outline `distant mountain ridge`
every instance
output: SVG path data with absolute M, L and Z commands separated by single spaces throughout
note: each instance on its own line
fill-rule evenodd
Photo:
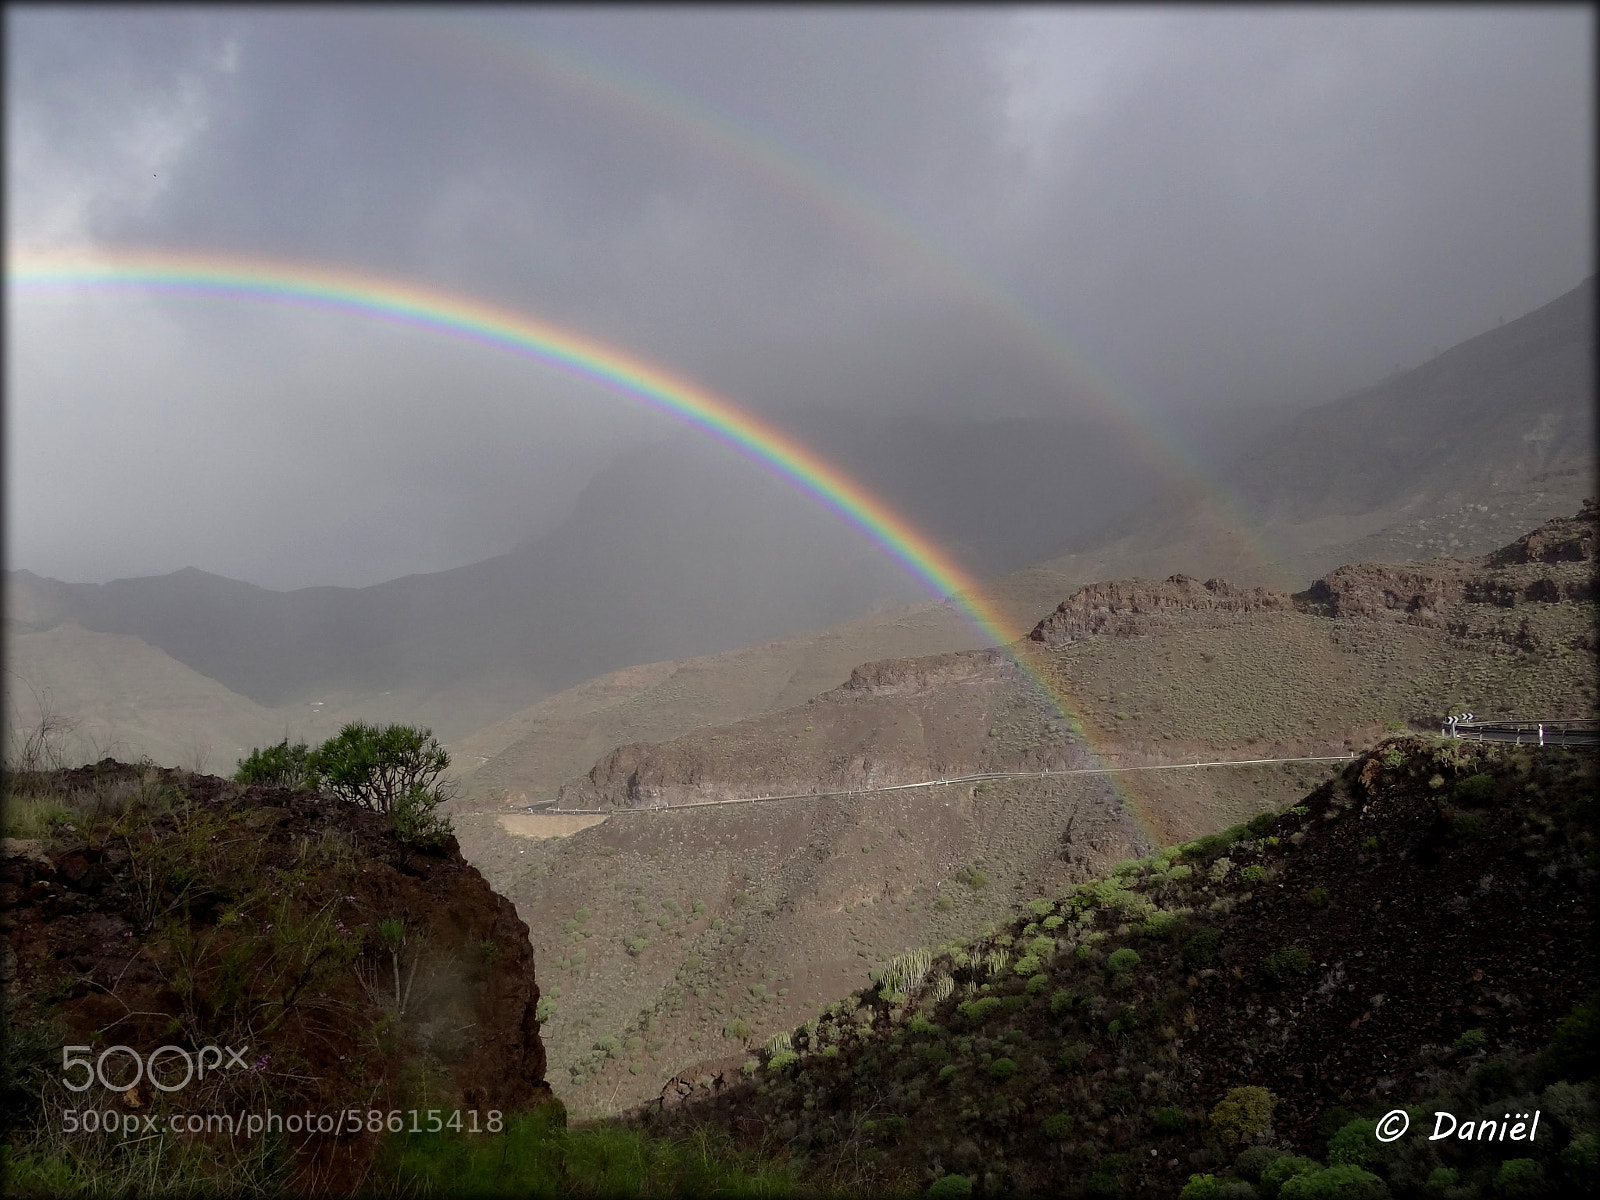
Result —
M 36 631 L 68 618 L 89 629 L 132 634 L 259 704 L 276 705 L 325 690 L 384 690 L 421 683 L 440 688 L 467 680 L 522 681 L 528 700 L 616 668 L 719 651 L 808 628 L 827 627 L 879 607 L 921 600 L 926 595 L 899 565 L 790 484 L 687 433 L 659 446 L 631 452 L 594 479 L 565 525 L 505 555 L 460 568 L 357 588 L 318 587 L 279 592 L 189 568 L 166 575 L 92 584 L 63 583 L 20 571 L 6 574 L 8 618 Z M 868 417 L 835 411 L 808 414 L 796 421 L 829 458 L 869 479 L 871 463 L 894 463 L 883 492 L 947 536 L 953 553 L 969 556 L 978 570 L 1020 565 L 1140 495 L 1132 451 L 1102 424 L 1078 420 L 953 423 Z M 1019 482 L 1012 454 L 1041 466 Z

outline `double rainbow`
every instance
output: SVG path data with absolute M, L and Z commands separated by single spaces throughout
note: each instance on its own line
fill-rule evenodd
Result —
M 102 250 L 79 252 L 12 250 L 7 257 L 7 285 L 32 290 L 78 288 L 148 290 L 292 305 L 352 314 L 476 343 L 549 365 L 649 405 L 702 430 L 796 484 L 862 532 L 914 576 L 932 594 L 955 605 L 988 639 L 1004 648 L 1075 733 L 1085 732 L 1077 704 L 1032 661 L 1028 646 L 1012 642 L 1003 614 L 987 599 L 981 587 L 932 540 L 870 491 L 790 435 L 701 385 L 615 347 L 505 307 L 394 278 L 291 261 L 163 250 Z M 1130 795 L 1113 783 L 1132 815 L 1139 815 Z

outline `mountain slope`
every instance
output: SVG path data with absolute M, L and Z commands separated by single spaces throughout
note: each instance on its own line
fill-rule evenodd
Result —
M 1042 895 L 1095 876 L 1115 862 L 1291 804 L 1332 769 L 1323 763 L 1292 763 L 1002 779 L 823 798 L 668 808 L 672 804 L 906 784 L 987 769 L 1029 770 L 1340 754 L 1406 717 L 1433 728 L 1448 708 L 1532 716 L 1586 715 L 1594 710 L 1596 509 L 1590 507 L 1480 559 L 1346 567 L 1297 596 L 1183 579 L 1095 584 L 1070 597 L 1019 646 L 1031 668 L 1080 701 L 1081 734 L 1058 720 L 1017 664 L 993 649 L 862 665 L 845 685 L 788 709 L 660 743 L 621 746 L 563 788 L 550 815 L 458 812 L 463 851 L 520 908 L 551 971 L 554 1013 L 545 1033 L 552 1068 L 573 1111 L 593 1115 L 640 1099 L 683 1063 L 739 1053 L 744 1028 L 760 1039 L 800 1019 L 804 1009 L 859 986 L 867 971 L 906 947 L 974 937 L 1018 895 Z M 635 1038 L 622 1076 L 605 1065 Z M 561 809 L 600 810 L 601 819 L 560 814 Z
M 740 1072 L 708 1064 L 672 1080 L 650 1125 L 678 1131 L 707 1120 L 786 1151 L 812 1181 L 849 1179 L 858 1190 L 918 1189 L 947 1174 L 964 1176 L 943 1192 L 1174 1195 L 1199 1171 L 1214 1177 L 1183 1194 L 1216 1196 L 1229 1177 L 1256 1183 L 1275 1159 L 1274 1189 L 1288 1170 L 1322 1171 L 1284 1156 L 1308 1153 L 1346 1167 L 1296 1196 L 1582 1195 L 1600 1125 L 1600 1108 L 1580 1085 L 1600 1071 L 1593 1017 L 1558 1025 L 1592 991 L 1597 973 L 1595 756 L 1404 737 L 1381 745 L 1288 811 L 1118 867 L 1114 874 L 1029 901 L 986 938 L 898 957 L 866 988 L 828 1005 L 811 1021 L 775 1039 Z M 1429 1141 L 1435 1110 L 1500 1122 L 1502 1110 L 1545 1117 L 1536 1142 Z M 1378 1141 L 1373 1118 L 1404 1104 L 1410 1109 L 1411 1133 L 1401 1141 Z M 1235 1087 L 1269 1089 L 1258 1112 L 1223 1107 Z
M 1090 585 L 1068 598 L 1008 655 L 993 649 L 859 667 L 845 685 L 794 708 L 667 743 L 619 747 L 558 795 L 561 808 L 643 807 L 739 797 L 880 787 L 973 772 L 1087 767 L 1100 760 L 1248 757 L 1334 752 L 1386 720 L 1435 721 L 1455 705 L 1483 714 L 1584 715 L 1594 708 L 1595 528 L 1600 512 L 1590 504 L 1576 517 L 1554 521 L 1494 555 L 1397 567 L 1369 564 L 1342 567 L 1297 595 L 1176 576 L 1161 583 L 1136 580 Z M 1034 679 L 1043 680 L 1065 705 L 1059 713 Z M 1063 715 L 1082 723 L 1075 734 Z
M 7 716 L 13 741 L 37 729 L 47 712 L 68 722 L 56 742 L 66 762 L 116 755 L 131 760 L 145 755 L 156 761 L 227 770 L 252 747 L 276 742 L 289 731 L 285 717 L 234 693 L 135 637 L 87 631 L 69 620 L 40 632 L 19 632 L 9 625 L 5 641 Z

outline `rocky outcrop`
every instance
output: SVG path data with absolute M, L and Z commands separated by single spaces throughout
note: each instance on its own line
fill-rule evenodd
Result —
M 72 816 L 41 838 L 5 840 L 0 868 L 0 925 L 5 935 L 5 988 L 18 1024 L 53 1021 L 80 1043 L 99 1035 L 146 1055 L 166 1044 L 194 1051 L 213 1042 L 248 1048 L 253 1092 L 246 1096 L 233 1076 L 168 1097 L 141 1087 L 102 1097 L 131 1112 L 152 1113 L 171 1103 L 227 1111 L 249 1099 L 321 1113 L 396 1107 L 420 1069 L 462 1109 L 513 1111 L 552 1101 L 537 1015 L 540 996 L 527 925 L 460 854 L 453 838 L 429 851 L 407 846 L 381 814 L 318 795 L 239 785 L 213 777 L 128 766 L 107 760 L 95 766 L 23 778 L 13 786 L 65 806 Z M 363 1129 L 300 1139 L 298 1169 L 320 1189 L 360 1178 L 378 1138 Z
M 1490 567 L 1502 567 L 1517 564 L 1595 562 L 1600 534 L 1600 506 L 1594 497 L 1585 500 L 1582 509 L 1574 517 L 1555 519 L 1524 535 L 1515 542 L 1488 555 L 1487 562 Z
M 1093 584 L 1078 590 L 1030 632 L 1029 639 L 1056 648 L 1091 636 L 1135 636 L 1155 631 L 1180 619 L 1191 622 L 1197 616 L 1230 617 L 1245 613 L 1293 611 L 1294 605 L 1290 595 L 1261 588 L 1239 588 L 1219 578 L 1202 581 L 1179 573 L 1159 583 L 1136 579 Z
M 1015 663 L 1000 649 L 958 652 L 912 659 L 890 659 L 871 662 L 856 667 L 842 688 L 851 692 L 874 696 L 903 696 L 923 694 L 942 687 L 975 682 L 992 682 L 1001 677 L 1010 677 L 1016 670 Z
M 1295 598 L 1305 609 L 1336 618 L 1401 619 L 1413 624 L 1445 624 L 1466 630 L 1485 621 L 1500 623 L 1493 615 L 1473 609 L 1512 609 L 1520 606 L 1591 602 L 1596 594 L 1594 567 L 1600 511 L 1591 500 L 1577 516 L 1549 521 L 1508 546 L 1477 559 L 1449 560 L 1414 567 L 1367 563 L 1341 567 Z

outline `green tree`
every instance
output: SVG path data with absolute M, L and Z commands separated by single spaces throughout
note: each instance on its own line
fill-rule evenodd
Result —
M 404 797 L 408 808 L 420 803 L 430 809 L 446 797 L 438 780 L 451 761 L 429 730 L 398 725 L 378 726 L 353 721 L 309 755 L 308 765 L 320 781 L 320 789 L 343 800 L 388 814 Z

